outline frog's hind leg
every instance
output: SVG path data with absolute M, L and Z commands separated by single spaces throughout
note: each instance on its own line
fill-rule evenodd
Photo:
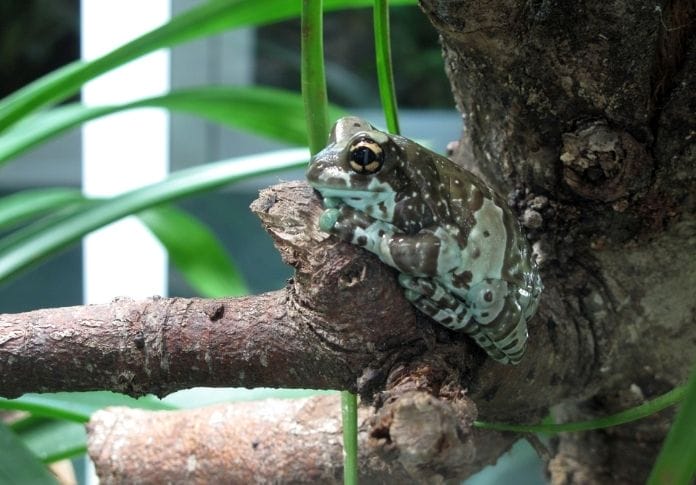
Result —
M 520 362 L 526 350 L 527 344 L 527 327 L 525 315 L 520 315 L 519 319 L 514 321 L 514 327 L 506 331 L 510 332 L 502 338 L 499 331 L 494 331 L 490 326 L 480 325 L 473 325 L 474 331 L 469 332 L 472 336 L 487 352 L 492 358 L 500 362 L 508 364 L 516 364 Z
M 464 330 L 471 320 L 472 316 L 467 304 L 456 297 L 438 282 L 430 278 L 415 277 L 402 273 L 399 277 L 399 282 L 405 289 L 405 297 L 418 309 L 447 328 L 454 330 Z
M 401 273 L 399 277 L 399 282 L 405 289 L 405 296 L 413 305 L 428 316 L 449 329 L 463 331 L 472 337 L 479 346 L 483 348 L 490 357 L 499 362 L 507 364 L 517 362 L 521 357 L 525 349 L 515 349 L 510 355 L 501 349 L 491 337 L 487 329 L 474 319 L 475 313 L 466 302 L 459 299 L 440 283 L 430 278 L 416 277 Z
M 528 337 L 527 328 L 527 320 L 530 312 L 526 311 L 528 305 L 533 305 L 535 301 L 528 298 L 531 294 L 527 289 L 522 290 L 515 285 L 502 280 L 486 279 L 471 287 L 468 296 L 471 302 L 473 316 L 478 332 L 484 335 L 492 342 L 498 353 L 503 355 L 504 359 L 496 358 L 491 350 L 485 348 L 493 358 L 502 362 L 516 364 L 520 361 L 525 351 Z

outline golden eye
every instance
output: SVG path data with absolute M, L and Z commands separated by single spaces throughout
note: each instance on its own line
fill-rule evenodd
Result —
M 363 173 L 372 174 L 377 172 L 382 168 L 384 161 L 384 153 L 380 145 L 371 139 L 366 137 L 362 137 L 355 141 L 350 147 L 350 167 L 357 173 Z

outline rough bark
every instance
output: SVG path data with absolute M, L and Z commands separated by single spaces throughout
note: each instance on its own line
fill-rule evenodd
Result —
M 186 411 L 156 413 L 125 408 L 108 409 L 97 412 L 88 425 L 89 449 L 103 483 L 343 483 L 340 403 L 337 395 L 292 400 L 273 400 L 216 406 Z M 447 402 L 441 401 L 429 393 L 412 390 L 390 400 L 375 415 L 372 409 L 362 408 L 359 418 L 360 483 L 403 483 L 415 480 L 442 481 L 470 473 L 480 465 L 475 459 L 475 433 L 470 428 L 475 412 L 474 404 L 462 395 Z M 508 440 L 497 440 L 498 447 L 505 447 Z
M 267 190 L 253 206 L 296 274 L 284 291 L 237 301 L 152 300 L 145 302 L 116 302 L 107 306 L 0 316 L 0 389 L 8 395 L 30 390 L 68 390 L 86 378 L 89 387 L 108 388 L 138 395 L 144 392 L 166 393 L 190 385 L 294 385 L 356 389 L 373 405 L 363 429 L 363 477 L 376 482 L 405 473 L 421 481 L 455 480 L 495 460 L 515 436 L 471 431 L 471 420 L 530 422 L 541 418 L 552 406 L 560 420 L 584 419 L 626 409 L 682 383 L 696 356 L 696 306 L 692 293 L 696 281 L 695 152 L 696 100 L 696 8 L 693 0 L 649 2 L 516 1 L 458 2 L 426 0 L 421 5 L 440 33 L 455 98 L 466 124 L 455 158 L 505 191 L 527 230 L 541 265 L 545 289 L 539 313 L 530 324 L 530 347 L 520 366 L 493 363 L 464 336 L 449 332 L 418 316 L 402 297 L 393 273 L 372 256 L 318 232 L 314 224 L 321 208 L 305 184 L 290 184 Z M 548 470 L 553 483 L 642 483 L 665 434 L 671 414 L 667 413 L 613 430 L 560 436 Z M 91 452 L 101 463 L 103 477 L 125 477 L 121 459 L 150 445 L 119 449 L 104 433 L 136 439 L 122 411 L 98 414 L 92 424 Z M 452 453 L 418 455 L 419 439 L 439 418 L 422 419 L 416 411 L 429 407 L 441 410 L 440 443 L 452 443 Z M 322 437 L 326 453 L 313 453 L 317 462 L 307 465 L 329 481 L 337 476 L 333 424 Z M 189 413 L 190 436 L 205 443 L 209 411 L 201 411 L 199 420 Z M 182 414 L 156 415 L 162 432 L 182 426 Z M 289 403 L 277 421 L 310 422 Z M 262 421 L 263 414 L 243 407 L 218 411 L 248 413 L 244 419 Z M 249 452 L 238 467 L 267 465 Z M 156 456 L 142 452 L 143 466 L 162 467 Z M 98 310 L 102 330 L 91 331 L 89 313 Z M 274 454 L 293 457 L 291 439 Z M 79 367 L 88 359 L 99 359 L 88 370 Z M 394 439 L 407 429 L 411 439 Z
M 19 314 L 0 315 L 0 396 L 13 397 L 25 392 L 106 389 L 137 396 L 147 393 L 162 395 L 193 386 L 265 386 L 355 390 L 357 379 L 366 371 L 365 385 L 371 381 L 370 376 L 381 376 L 382 382 L 395 359 L 423 350 L 423 329 L 417 325 L 415 313 L 403 297 L 390 269 L 358 255 L 355 248 L 332 241 L 314 225 L 322 207 L 307 185 L 302 182 L 267 191 L 254 207 L 273 231 L 285 259 L 298 268 L 295 279 L 283 290 L 245 298 L 212 300 L 155 297 L 148 300 L 115 299 L 111 304 L 40 310 Z
M 464 118 L 464 131 L 455 158 L 508 192 L 511 204 L 518 209 L 542 266 L 546 291 L 539 323 L 552 332 L 574 326 L 580 339 L 589 339 L 593 344 L 564 347 L 564 342 L 553 342 L 551 351 L 567 357 L 559 368 L 575 367 L 585 378 L 557 413 L 564 419 L 588 418 L 630 407 L 683 382 L 696 357 L 696 304 L 692 295 L 696 277 L 695 171 L 696 151 L 696 4 L 693 0 L 643 1 L 552 1 L 492 0 L 488 2 L 424 0 L 420 4 L 440 33 L 455 100 Z M 554 483 L 642 482 L 665 435 L 663 416 L 614 430 L 561 437 L 550 470 Z M 534 383 L 543 391 L 552 383 L 534 376 Z M 565 379 L 561 372 L 553 382 Z
M 583 375 L 570 366 L 562 369 L 560 356 L 547 352 L 543 359 L 528 358 L 515 367 L 496 364 L 465 337 L 445 330 L 418 316 L 405 300 L 391 270 L 357 248 L 338 242 L 317 230 L 314 224 L 322 206 L 305 183 L 291 183 L 267 189 L 253 206 L 276 241 L 285 259 L 296 268 L 296 275 L 285 290 L 238 300 L 153 299 L 142 301 L 119 299 L 110 304 L 47 310 L 0 316 L 0 390 L 4 396 L 30 391 L 108 389 L 137 396 L 147 392 L 164 394 L 194 385 L 225 386 L 293 386 L 358 389 L 367 401 L 376 398 L 368 432 L 377 438 L 367 449 L 365 479 L 382 466 L 377 456 L 423 480 L 457 479 L 493 462 L 516 439 L 514 435 L 479 431 L 473 445 L 471 423 L 477 412 L 486 420 L 536 421 L 550 404 L 582 388 Z M 437 420 L 427 413 L 411 413 L 409 419 L 394 419 L 394 406 L 413 394 L 439 411 L 446 426 L 432 429 Z M 536 325 L 533 343 L 540 349 L 551 348 L 551 337 L 571 348 L 580 340 L 575 328 L 561 329 L 551 335 L 546 327 Z M 450 432 L 435 440 L 440 454 L 422 452 L 424 430 Z M 92 448 L 95 458 L 106 456 L 113 461 L 101 468 L 104 476 L 123 473 L 109 470 L 121 463 L 113 454 L 103 455 Z M 139 466 L 157 469 L 161 464 L 153 454 L 142 452 Z M 556 383 L 543 394 L 538 393 L 530 376 Z M 205 439 L 202 424 L 190 420 L 191 438 Z M 463 395 L 470 403 L 467 413 L 458 412 Z M 315 467 L 334 470 L 335 462 L 323 461 Z M 108 436 L 121 436 L 116 428 L 109 429 Z M 420 409 L 421 405 L 404 405 L 401 409 Z M 291 419 L 294 411 L 290 406 L 284 419 Z M 442 455 L 444 442 L 452 454 Z M 153 427 L 165 421 L 153 418 Z M 329 461 L 333 455 L 315 455 Z M 410 433 L 411 439 L 395 439 Z M 172 412 L 173 422 L 182 419 Z

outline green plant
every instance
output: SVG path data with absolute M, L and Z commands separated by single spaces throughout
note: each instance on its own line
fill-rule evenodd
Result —
M 118 111 L 153 106 L 197 115 L 220 123 L 298 145 L 309 144 L 313 153 L 322 147 L 329 121 L 341 116 L 341 109 L 327 107 L 326 95 L 302 98 L 299 94 L 257 87 L 206 87 L 182 90 L 117 106 L 86 107 L 79 104 L 56 106 L 92 78 L 152 51 L 241 26 L 259 25 L 300 15 L 300 3 L 283 0 L 215 0 L 185 12 L 163 26 L 89 63 L 77 62 L 56 71 L 0 101 L 0 164 L 9 163 L 15 156 L 83 122 Z M 304 165 L 309 154 L 303 149 L 257 158 L 254 163 L 231 160 L 212 163 L 173 174 L 162 182 L 109 199 L 91 200 L 73 190 L 57 188 L 26 191 L 0 199 L 0 229 L 7 232 L 0 240 L 0 281 L 6 280 L 73 243 L 91 231 L 129 214 L 137 214 L 166 246 L 172 258 L 195 289 L 205 296 L 238 295 L 246 291 L 243 278 L 210 230 L 190 216 L 166 203 L 254 176 Z M 0 426 L 3 453 L 0 459 L 0 479 L 9 472 L 40 484 L 52 481 L 42 464 L 84 453 L 84 437 L 72 423 L 84 423 L 92 412 L 107 405 L 128 405 L 154 409 L 171 408 L 153 397 L 136 400 L 114 394 L 98 393 L 28 395 L 16 400 L 0 400 L 0 408 L 30 411 L 31 415 L 13 423 L 11 427 Z M 647 415 L 688 396 L 652 475 L 655 482 L 672 472 L 676 478 L 693 476 L 693 453 L 696 437 L 683 431 L 693 428 L 696 418 L 696 377 L 687 386 L 619 416 L 583 423 L 540 426 L 512 426 L 503 424 L 477 423 L 478 427 L 526 432 L 576 431 L 614 425 Z M 387 2 L 375 1 L 375 27 L 380 91 L 390 132 L 399 132 L 389 52 Z M 322 90 L 321 46 L 314 43 L 303 58 L 308 85 Z M 343 400 L 346 419 L 346 441 L 355 440 L 355 397 L 346 393 Z M 323 10 L 373 5 L 371 0 L 325 0 Z M 321 35 L 321 2 L 303 2 L 314 15 L 309 18 L 315 33 Z M 55 440 L 55 435 L 69 431 L 70 440 Z M 357 450 L 351 444 L 349 457 L 355 463 Z M 356 481 L 355 465 L 345 466 L 352 471 L 350 481 Z M 415 0 L 398 0 L 391 4 L 414 4 Z M 187 245 L 180 245 L 181 234 L 187 234 Z

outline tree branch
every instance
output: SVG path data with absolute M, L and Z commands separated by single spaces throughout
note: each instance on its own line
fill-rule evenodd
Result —
M 577 306 L 562 293 L 577 282 L 573 273 L 560 280 L 553 271 L 544 275 L 546 288 L 539 314 L 530 324 L 530 349 L 518 366 L 501 365 L 487 358 L 466 336 L 448 331 L 417 314 L 403 297 L 392 271 L 371 255 L 319 232 L 314 223 L 323 209 L 306 184 L 295 182 L 266 189 L 252 207 L 273 237 L 285 260 L 296 268 L 295 276 L 284 290 L 246 298 L 214 300 L 156 298 L 143 301 L 120 299 L 110 304 L 47 310 L 0 316 L 0 394 L 15 395 L 28 391 L 108 389 L 135 395 L 151 392 L 161 395 L 192 386 L 251 386 L 335 388 L 361 391 L 364 403 L 373 400 L 375 406 L 364 432 L 386 442 L 372 446 L 367 454 L 379 452 L 392 471 L 394 459 L 409 473 L 462 477 L 495 460 L 513 441 L 516 435 L 471 431 L 469 421 L 458 414 L 456 402 L 464 396 L 475 403 L 480 420 L 534 423 L 547 414 L 549 407 L 565 400 L 578 400 L 594 395 L 602 386 L 610 387 L 614 377 L 600 366 L 614 355 L 611 337 L 627 332 L 641 332 L 642 320 L 629 329 L 614 329 L 611 336 L 600 331 L 610 314 L 589 314 L 596 319 L 578 319 Z M 412 392 L 435 399 L 428 405 L 442 410 L 443 422 L 457 423 L 460 451 L 453 454 L 463 461 L 458 465 L 440 463 L 436 469 L 408 462 L 410 445 L 393 446 L 393 406 Z M 613 296 L 625 284 L 624 267 L 620 262 L 613 275 L 620 281 L 602 290 Z M 108 453 L 110 462 L 103 467 L 104 474 L 120 473 L 119 456 Z M 333 455 L 327 453 L 321 469 L 330 474 L 336 469 Z M 476 459 L 464 459 L 468 438 L 473 435 Z M 118 448 L 124 453 L 148 456 L 135 440 L 132 449 Z M 127 422 L 119 418 L 109 432 L 120 435 Z M 109 444 L 90 446 L 94 455 L 100 457 Z M 299 412 L 289 402 L 285 420 Z M 165 414 L 180 424 L 182 416 Z M 402 409 L 418 410 L 423 406 L 415 404 Z M 365 474 L 379 466 L 367 464 Z M 677 235 L 668 243 L 681 244 Z M 152 461 L 149 466 L 158 468 L 162 463 Z M 621 367 L 623 357 L 613 362 Z M 649 358 L 644 348 L 640 356 Z
M 504 366 L 491 361 L 463 335 L 447 331 L 418 315 L 403 297 L 392 270 L 358 248 L 334 240 L 318 230 L 314 224 L 323 208 L 305 183 L 288 183 L 265 190 L 252 207 L 273 237 L 285 260 L 296 268 L 295 276 L 286 289 L 246 298 L 210 300 L 173 298 L 156 298 L 140 301 L 118 299 L 109 304 L 42 310 L 0 317 L 0 394 L 13 397 L 25 392 L 106 389 L 137 396 L 147 393 L 162 395 L 193 386 L 302 387 L 358 390 L 369 400 L 373 391 L 384 388 L 384 383 L 391 372 L 411 373 L 408 362 L 426 361 L 444 375 L 457 374 L 473 398 L 481 400 L 480 411 L 484 419 L 529 419 L 560 398 L 584 391 L 580 385 L 588 378 L 574 364 L 593 350 L 590 334 L 578 336 L 579 328 L 553 328 L 543 323 L 552 312 L 557 321 L 566 312 L 563 307 L 543 310 L 530 329 L 530 355 L 519 366 Z M 571 355 L 545 351 L 561 342 Z M 541 381 L 548 391 L 542 396 L 535 389 Z
M 294 400 L 272 400 L 221 405 L 194 410 L 167 412 L 151 412 L 126 408 L 112 408 L 96 412 L 88 425 L 88 450 L 104 483 L 201 483 L 300 482 L 341 483 L 342 461 L 340 402 L 337 395 Z M 406 378 L 390 389 L 387 396 L 375 407 L 361 407 L 359 415 L 360 483 L 449 482 L 467 476 L 489 463 L 509 447 L 514 439 L 513 435 L 473 430 L 472 425 L 476 415 L 476 407 L 457 386 L 444 386 L 438 396 L 421 387 L 428 379 L 422 377 L 416 380 Z M 181 429 L 187 429 L 184 440 Z

